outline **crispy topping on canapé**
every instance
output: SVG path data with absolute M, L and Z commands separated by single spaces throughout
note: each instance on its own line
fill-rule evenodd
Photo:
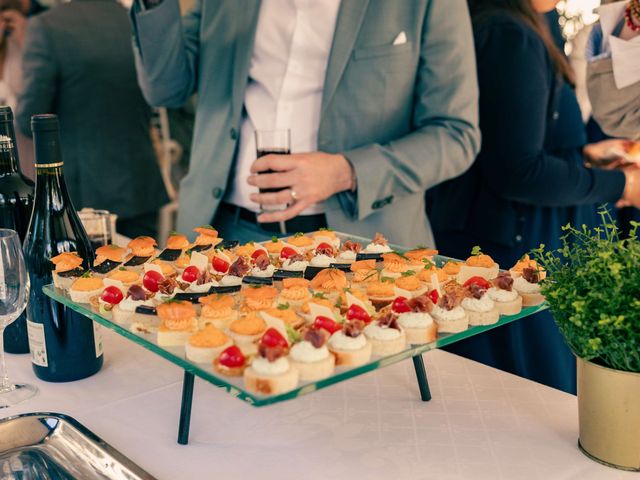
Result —
M 409 291 L 415 291 L 420 289 L 422 285 L 420 281 L 416 275 L 408 275 L 397 278 L 395 281 L 395 285 L 399 288 Z
M 421 249 L 416 249 L 405 252 L 404 256 L 408 258 L 412 261 L 416 263 L 420 263 L 424 260 L 430 260 L 433 256 L 438 254 L 438 250 L 423 248 L 419 248 Z
M 371 243 L 378 245 L 386 246 L 388 243 L 387 239 L 380 233 L 378 232 L 377 231 Z
M 448 275 L 451 276 L 456 275 L 459 273 L 462 263 L 459 262 L 449 261 L 443 266 L 442 270 Z
M 100 289 L 104 286 L 102 279 L 97 277 L 80 277 L 75 280 L 71 286 L 71 290 L 88 292 Z
M 327 341 L 329 337 L 329 333 L 325 329 L 311 328 L 307 329 L 303 336 L 304 340 L 309 342 L 316 348 L 321 348 Z
M 136 282 L 139 280 L 140 276 L 139 274 L 131 270 L 125 269 L 117 269 L 113 270 L 107 274 L 107 278 L 119 281 L 123 283 L 128 284 Z
M 481 267 L 490 268 L 494 266 L 495 262 L 489 255 L 483 254 L 473 255 L 468 258 L 466 262 L 467 266 L 477 267 Z
M 250 314 L 232 322 L 228 327 L 231 331 L 240 335 L 248 335 L 250 336 L 257 335 L 265 331 L 267 327 L 265 322 L 262 318 L 255 314 Z
M 394 296 L 395 292 L 394 284 L 391 282 L 376 281 L 368 282 L 367 287 L 367 294 L 371 297 L 389 297 Z
M 355 338 L 359 336 L 363 331 L 366 325 L 362 320 L 353 320 L 345 322 L 343 327 L 343 331 L 344 335 L 351 338 Z
M 229 275 L 240 277 L 244 277 L 251 269 L 251 267 L 245 259 L 245 258 L 240 256 L 230 266 L 228 271 Z
M 196 315 L 195 309 L 191 302 L 185 301 L 177 301 L 174 300 L 160 304 L 156 308 L 156 312 L 164 327 L 170 330 L 184 330 L 190 328 Z
M 411 308 L 412 312 L 421 313 L 429 313 L 433 308 L 433 303 L 431 299 L 428 294 L 424 294 L 408 300 L 407 305 Z
M 370 271 L 375 269 L 376 260 L 371 259 L 366 260 L 360 260 L 356 261 L 351 264 L 350 269 L 352 272 L 365 271 Z
M 541 276 L 539 270 L 532 268 L 524 268 L 522 272 L 522 276 L 527 282 L 536 284 L 540 282 L 541 278 Z
M 127 250 L 119 246 L 110 244 L 111 245 L 104 245 L 96 249 L 95 251 L 97 259 L 108 260 L 119 263 L 123 261 L 126 254 Z
M 148 236 L 140 236 L 133 239 L 128 243 L 128 247 L 130 248 L 134 256 L 141 257 L 148 257 L 152 256 L 155 252 L 156 240 Z
M 330 291 L 340 290 L 347 287 L 347 283 L 346 274 L 340 270 L 332 268 L 322 269 L 311 281 L 310 284 L 314 290 L 327 292 Z
M 188 248 L 190 244 L 188 239 L 185 234 L 175 233 L 169 236 L 167 240 L 166 248 L 172 250 L 182 250 Z
M 388 311 L 379 317 L 377 321 L 378 325 L 382 327 L 392 328 L 397 330 L 401 330 L 397 322 L 398 316 L 392 311 Z
M 500 272 L 496 278 L 492 280 L 493 285 L 497 288 L 502 290 L 511 291 L 513 286 L 514 280 L 510 273 L 505 271 L 506 272 Z
M 207 225 L 194 228 L 193 231 L 199 234 L 194 243 L 199 246 L 213 246 L 217 245 L 222 242 L 222 239 L 218 237 L 218 231 L 214 228 L 210 226 Z
M 188 341 L 193 347 L 210 348 L 214 348 L 219 347 L 229 342 L 229 338 L 221 331 L 212 325 L 206 325 L 203 329 L 190 336 Z
M 73 270 L 82 266 L 83 260 L 76 252 L 64 252 L 52 258 L 51 261 L 55 266 L 55 271 L 60 273 Z

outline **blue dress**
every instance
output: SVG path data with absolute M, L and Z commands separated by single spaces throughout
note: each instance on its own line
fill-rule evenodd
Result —
M 563 224 L 598 225 L 597 205 L 618 200 L 624 188 L 623 173 L 584 168 L 581 150 L 587 139 L 574 91 L 555 73 L 545 47 L 536 32 L 519 20 L 504 12 L 499 12 L 474 22 L 480 93 L 480 124 L 483 137 L 482 150 L 472 168 L 462 176 L 439 186 L 427 193 L 428 210 L 437 244 L 442 254 L 458 258 L 467 258 L 473 246 L 478 245 L 504 268 L 509 268 L 524 254 L 543 243 L 549 248 L 559 247 Z M 571 393 L 575 393 L 575 361 L 548 311 L 450 346 L 449 351 Z

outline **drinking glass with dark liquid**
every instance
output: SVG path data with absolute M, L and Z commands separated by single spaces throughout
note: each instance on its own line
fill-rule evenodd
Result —
M 256 130 L 255 135 L 257 154 L 257 158 L 272 154 L 277 155 L 291 155 L 290 129 L 280 129 L 278 130 Z M 286 203 L 282 205 L 260 205 L 261 211 L 269 211 L 280 210 L 286 207 Z M 260 193 L 278 192 L 286 188 L 270 188 L 268 189 L 259 189 Z M 260 172 L 260 174 L 275 173 L 272 169 Z
M 114 237 L 114 227 L 113 216 L 108 210 L 98 210 L 90 208 L 84 208 L 77 213 L 84 227 L 94 252 L 101 246 L 112 244 Z

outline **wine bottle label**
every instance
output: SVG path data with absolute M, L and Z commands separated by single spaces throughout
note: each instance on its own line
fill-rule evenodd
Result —
M 103 333 L 102 326 L 96 322 L 93 322 L 93 328 L 94 338 L 95 350 L 96 358 L 99 358 L 103 353 Z
M 33 322 L 27 319 L 28 339 L 32 363 L 37 366 L 48 367 L 48 359 L 45 340 L 44 328 L 43 324 Z

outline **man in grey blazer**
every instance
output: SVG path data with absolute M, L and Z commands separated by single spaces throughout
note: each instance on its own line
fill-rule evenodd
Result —
M 22 131 L 30 136 L 30 118 L 33 114 L 52 113 L 59 115 L 66 181 L 74 206 L 78 209 L 85 207 L 109 210 L 119 215 L 118 230 L 129 237 L 144 234 L 153 235 L 157 230 L 157 211 L 168 200 L 150 137 L 151 110 L 138 87 L 130 38 L 130 26 L 126 9 L 114 0 L 74 0 L 31 18 L 27 28 L 23 59 L 24 89 L 18 100 L 17 122 Z
M 139 81 L 147 101 L 155 105 L 178 106 L 197 91 L 197 113 L 190 171 L 181 184 L 178 228 L 184 231 L 213 220 L 225 235 L 245 240 L 252 236 L 259 240 L 278 232 L 278 222 L 285 221 L 285 231 L 308 230 L 327 223 L 333 229 L 369 236 L 380 230 L 399 245 L 434 244 L 424 207 L 424 191 L 430 187 L 463 173 L 474 160 L 480 143 L 477 121 L 477 92 L 473 39 L 465 0 L 428 0 L 400 1 L 372 0 L 243 0 L 210 2 L 201 0 L 180 20 L 178 0 L 135 0 L 132 11 Z M 268 155 L 255 161 L 254 129 L 292 128 L 293 155 Z M 289 206 L 282 211 L 259 213 L 259 205 L 285 204 Z M 258 193 L 257 187 L 282 189 L 275 193 Z M 308 139 L 295 147 L 295 138 Z M 310 105 L 296 114 L 296 106 Z

